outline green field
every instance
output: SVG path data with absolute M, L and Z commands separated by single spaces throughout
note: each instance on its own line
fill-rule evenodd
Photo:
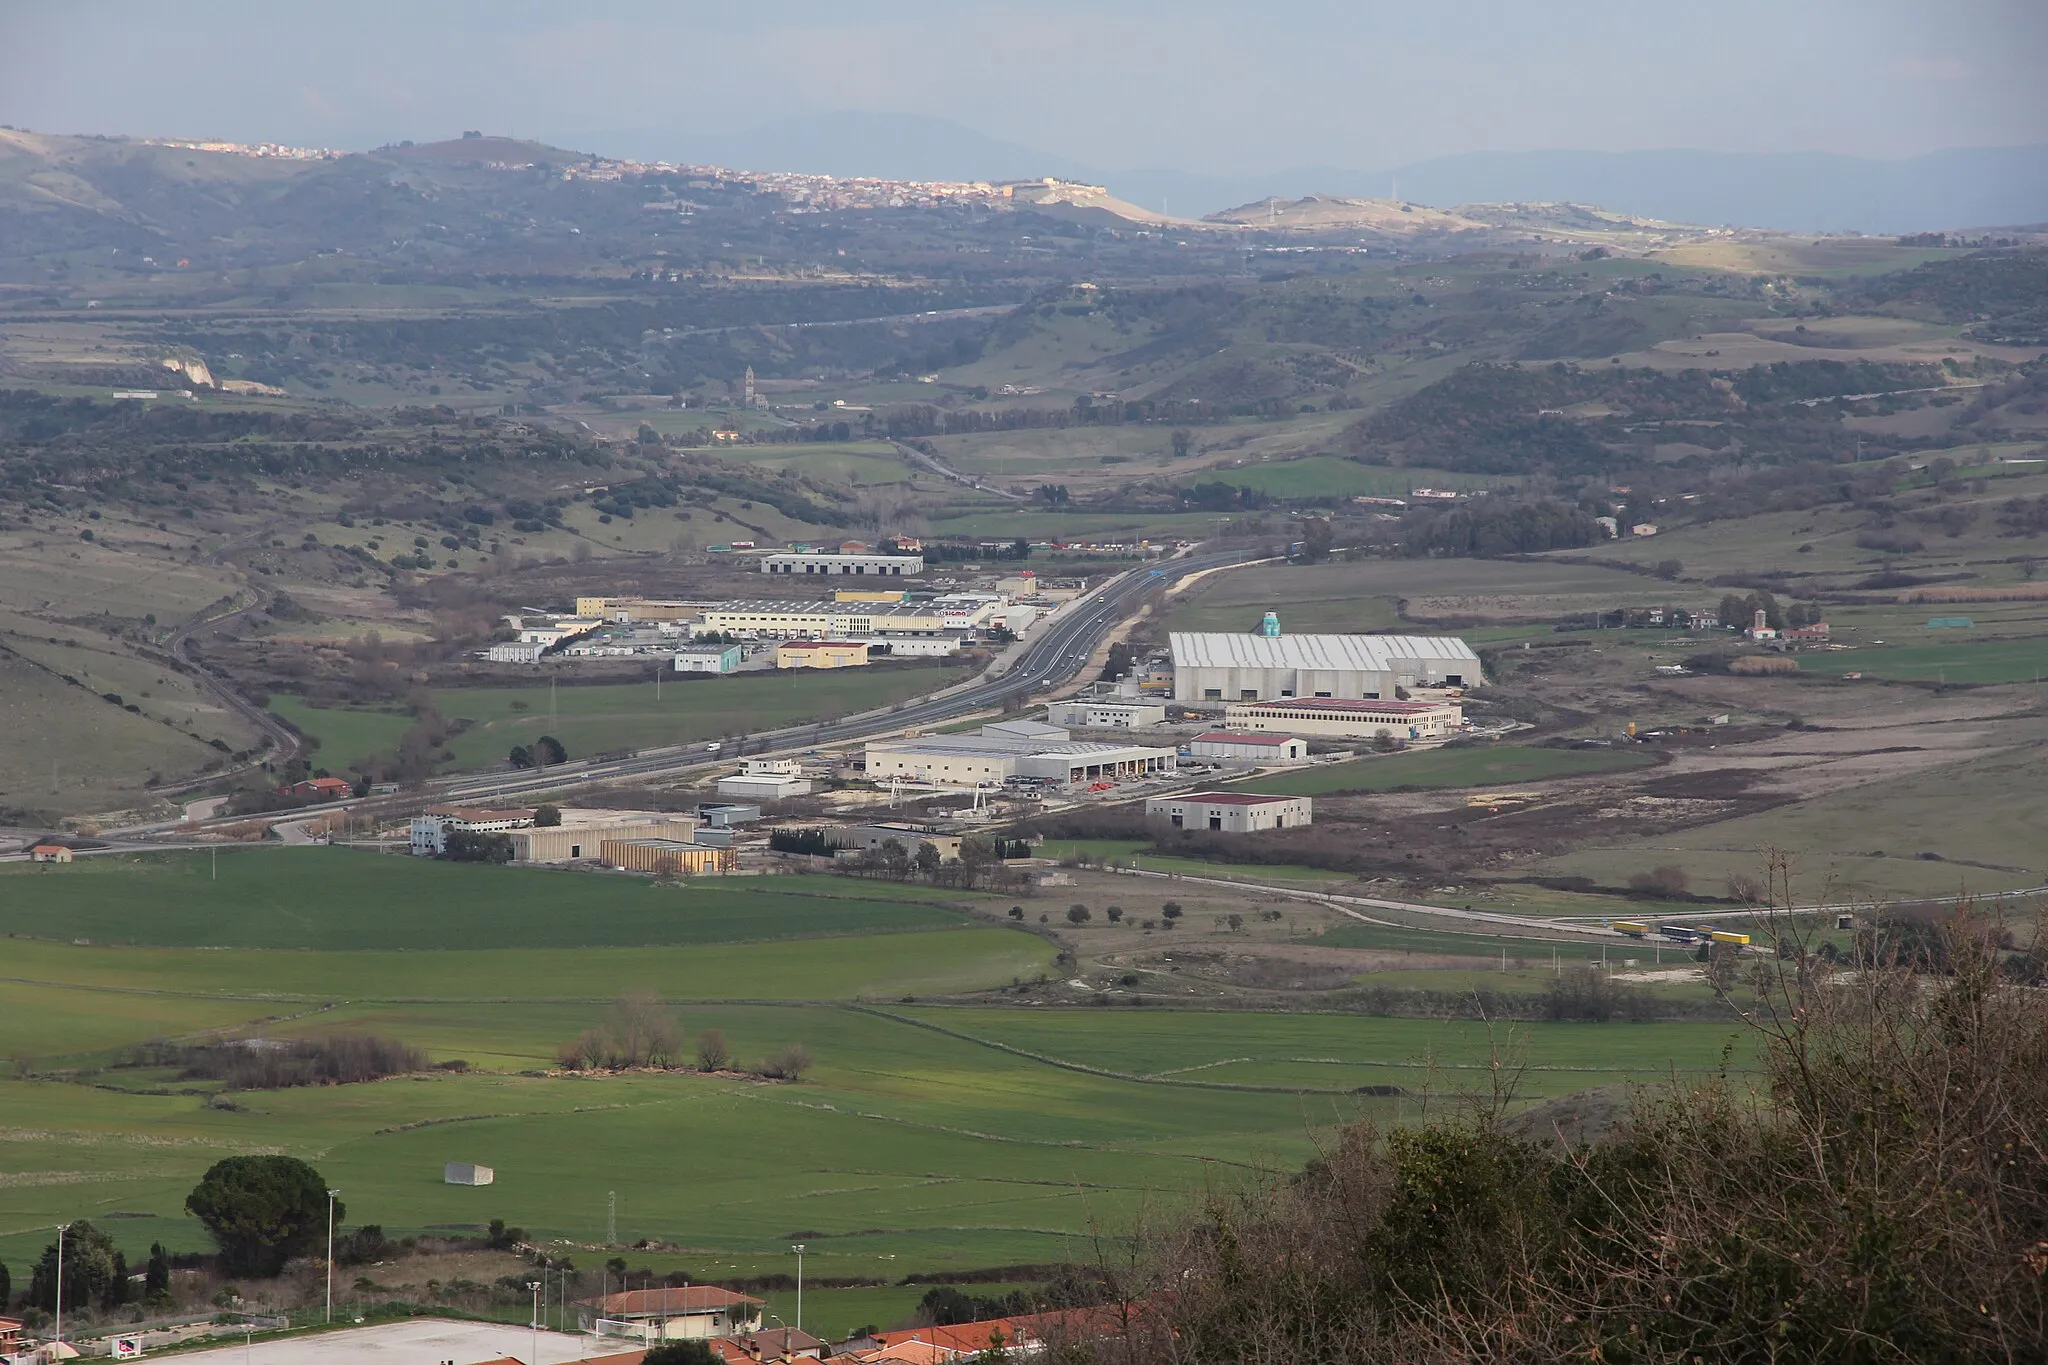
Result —
M 1644 766 L 1655 760 L 1637 752 L 1609 750 L 1568 750 L 1507 746 L 1431 750 L 1370 757 L 1297 772 L 1255 778 L 1236 785 L 1241 790 L 1278 795 L 1320 795 L 1356 791 L 1382 791 L 1406 787 L 1445 788 L 1503 785 L 1624 770 Z
M 0 932 L 13 936 L 145 946 L 339 950 L 500 949 L 693 945 L 952 927 L 967 922 L 927 888 L 879 885 L 832 877 L 704 877 L 661 887 L 646 879 L 520 866 L 488 866 L 318 848 L 228 850 L 225 856 L 190 854 L 86 858 L 67 866 L 0 864 Z
M 972 926 L 928 895 L 820 878 L 710 879 L 658 890 L 644 881 L 510 868 L 463 868 L 339 849 L 230 852 L 215 883 L 209 861 L 188 854 L 0 871 L 0 928 L 11 936 L 0 981 L 0 1168 L 0 1258 L 21 1265 L 59 1219 L 93 1216 L 137 1256 L 153 1240 L 196 1249 L 200 1229 L 178 1210 L 196 1176 L 222 1154 L 273 1149 L 304 1156 L 347 1193 L 351 1219 L 404 1232 L 502 1217 L 550 1238 L 599 1238 L 608 1193 L 618 1192 L 621 1241 L 653 1237 L 685 1247 L 684 1261 L 732 1273 L 779 1268 L 793 1236 L 811 1244 L 814 1275 L 872 1275 L 1087 1258 L 1094 1244 L 1249 1171 L 1300 1164 L 1338 1121 L 1415 1117 L 1423 1096 L 1488 1088 L 1494 1047 L 1530 1064 L 1529 1096 L 1714 1063 L 1726 1025 L 1558 1026 L 1496 1034 L 1463 1026 L 1343 1016 L 1003 1007 L 928 1009 L 909 999 L 992 988 L 1058 971 L 1052 943 L 1019 929 Z M 136 1042 L 208 1035 L 283 1037 L 374 1031 L 472 1068 L 351 1086 L 237 1094 L 226 1108 L 165 1070 L 103 1069 Z M 666 996 L 686 1038 L 717 1026 L 744 1061 L 802 1042 L 817 1064 L 798 1085 L 690 1074 L 550 1075 L 559 1048 L 598 1021 L 608 999 L 646 988 Z M 444 1185 L 439 1166 L 456 1158 L 494 1165 L 498 1183 L 481 1191 Z M 895 1315 L 898 1291 L 849 1296 L 844 1310 L 865 1322 Z M 1397 1085 L 1404 1095 L 1352 1095 L 1359 1085 Z
M 511 748 L 553 733 L 576 759 L 607 752 L 711 739 L 832 718 L 923 696 L 961 680 L 963 667 L 881 667 L 830 673 L 754 673 L 733 677 L 664 681 L 658 702 L 651 667 L 647 683 L 578 686 L 441 689 L 432 694 L 443 715 L 451 722 L 469 722 L 447 745 L 456 757 L 447 767 L 467 771 L 503 761 Z M 320 738 L 316 761 L 335 767 L 394 752 L 413 719 L 395 710 L 313 707 L 297 697 L 273 696 L 270 709 L 305 733 Z
M 1144 852 L 1152 846 L 1143 840 L 1088 839 L 1047 839 L 1038 851 L 1040 857 L 1062 859 L 1084 853 L 1099 861 L 1130 863 L 1148 870 L 1202 876 L 1219 876 L 1245 881 L 1266 881 L 1287 883 L 1348 881 L 1348 874 L 1309 867 L 1280 864 L 1233 864 Z
M 1799 655 L 1800 672 L 1830 677 L 1858 671 L 1868 678 L 1899 682 L 1966 684 L 2038 682 L 2048 674 L 2048 635 L 2031 638 L 1972 638 L 1969 630 L 1923 631 L 1927 642 L 1897 643 Z M 1931 609 L 1970 617 L 1973 603 Z

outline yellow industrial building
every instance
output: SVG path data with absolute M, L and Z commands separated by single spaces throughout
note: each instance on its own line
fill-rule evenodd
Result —
M 775 666 L 779 669 L 813 668 L 826 669 L 865 666 L 870 662 L 869 647 L 865 641 L 794 640 L 778 643 L 775 654 Z
M 604 863 L 629 870 L 647 872 L 672 872 L 692 875 L 733 871 L 738 864 L 733 850 L 662 838 L 637 838 L 633 839 L 605 839 L 598 848 L 599 859 Z

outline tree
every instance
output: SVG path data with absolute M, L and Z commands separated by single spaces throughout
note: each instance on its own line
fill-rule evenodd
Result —
M 1315 518 L 1304 522 L 1301 561 L 1306 564 L 1317 564 L 1328 560 L 1333 544 L 1333 531 L 1328 518 Z
M 726 1070 L 732 1055 L 722 1030 L 712 1028 L 701 1034 L 697 1042 L 697 1058 L 700 1071 L 714 1072 Z
M 70 1223 L 64 1235 L 63 1260 L 63 1297 L 66 1305 L 112 1307 L 125 1300 L 125 1265 L 110 1236 L 85 1220 Z M 54 1240 L 47 1244 L 33 1271 L 28 1292 L 28 1304 L 48 1311 L 54 1311 L 56 1297 L 58 1248 Z
M 1009 917 L 1015 920 L 1021 921 L 1024 917 L 1024 909 L 1019 905 L 1013 905 L 1009 911 Z
M 1112 924 L 1118 923 L 1122 920 L 1123 912 L 1121 907 L 1112 905 L 1106 908 L 1105 915 Z
M 4 1262 L 0 1262 L 0 1305 L 10 1304 L 12 1295 L 11 1276 Z
M 515 745 L 508 753 L 508 762 L 516 769 L 529 769 L 535 766 L 535 761 L 532 751 L 528 747 Z
M 170 1291 L 171 1271 L 168 1254 L 160 1242 L 152 1243 L 145 1273 L 144 1291 L 147 1302 L 160 1304 L 168 1300 Z M 0 1301 L 4 1301 L 4 1287 L 0 1287 Z M 0 1281 L 4 1281 L 4 1276 L 0 1276 Z
M 533 826 L 540 828 L 559 827 L 562 823 L 561 811 L 555 805 L 543 804 L 534 809 Z
M 1183 908 L 1178 902 L 1168 901 L 1162 907 L 1162 914 L 1168 920 L 1174 920 L 1180 918 L 1183 913 Z
M 507 835 L 460 830 L 449 830 L 444 837 L 444 858 L 451 861 L 502 864 L 512 861 L 514 854 L 512 842 Z
M 560 741 L 551 735 L 543 735 L 536 740 L 533 746 L 533 754 L 537 762 L 544 766 L 557 765 L 567 761 L 568 755 L 566 748 Z
M 1089 922 L 1092 918 L 1092 913 L 1087 905 L 1079 904 L 1073 904 L 1065 914 L 1069 923 L 1076 926 Z
M 941 864 L 942 858 L 936 846 L 929 840 L 920 843 L 913 860 L 915 867 L 919 873 L 928 877 L 937 872 Z
M 1655 567 L 1655 573 L 1661 579 L 1669 581 L 1679 578 L 1683 572 L 1683 563 L 1677 558 L 1667 558 L 1658 562 Z
M 214 1164 L 188 1196 L 184 1206 L 207 1228 L 219 1252 L 223 1273 L 268 1278 L 278 1276 L 287 1260 L 309 1249 L 325 1229 L 328 1216 L 327 1184 L 313 1167 L 297 1158 L 279 1155 L 228 1157 Z M 345 1216 L 345 1207 L 336 1201 L 332 1214 L 338 1222 Z
M 1177 459 L 1184 459 L 1191 453 L 1194 439 L 1192 432 L 1186 429 L 1176 429 L 1171 436 L 1171 444 L 1173 457 Z
M 642 1358 L 642 1365 L 721 1365 L 721 1358 L 702 1340 L 686 1339 L 665 1342 L 646 1351 Z

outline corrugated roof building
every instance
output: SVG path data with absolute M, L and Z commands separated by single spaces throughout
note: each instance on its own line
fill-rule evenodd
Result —
M 1480 662 L 1468 644 L 1457 638 L 1396 635 L 1264 635 L 1174 632 L 1169 639 L 1175 669 L 1174 698 L 1182 702 L 1231 702 L 1313 697 L 1371 700 L 1392 699 L 1397 688 L 1424 686 L 1476 686 L 1482 681 Z

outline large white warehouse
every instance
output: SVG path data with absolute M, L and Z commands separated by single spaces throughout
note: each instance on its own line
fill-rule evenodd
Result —
M 1379 635 L 1265 635 L 1173 632 L 1169 641 L 1174 663 L 1174 699 L 1183 702 L 1244 702 L 1291 698 L 1394 699 L 1396 689 L 1423 686 L 1475 686 L 1482 682 L 1480 660 L 1464 641 L 1451 637 Z
M 1032 778 L 1060 784 L 1134 778 L 1174 770 L 1177 754 L 1173 747 L 1073 742 L 1062 728 L 1027 721 L 990 724 L 977 735 L 950 734 L 871 740 L 865 746 L 866 772 L 872 780 L 886 781 L 892 778 L 957 786 L 999 785 L 1010 778 Z

